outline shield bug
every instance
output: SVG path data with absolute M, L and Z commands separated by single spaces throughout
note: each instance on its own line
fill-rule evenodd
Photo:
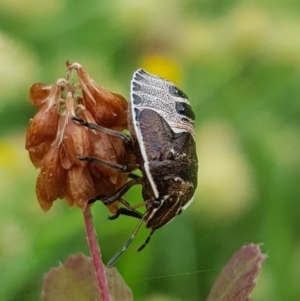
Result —
M 88 127 L 120 137 L 134 153 L 136 157 L 137 164 L 132 166 L 124 166 L 100 160 L 93 157 L 84 157 L 80 159 L 102 164 L 127 172 L 132 179 L 117 191 L 113 196 L 100 200 L 105 204 L 110 204 L 119 199 L 134 185 L 141 184 L 142 188 L 143 203 L 133 207 L 123 200 L 124 207 L 120 207 L 116 215 L 110 218 L 115 218 L 122 214 L 140 218 L 140 222 L 122 249 L 109 261 L 108 266 L 112 266 L 127 248 L 135 236 L 143 221 L 151 231 L 145 242 L 138 250 L 139 251 L 145 247 L 154 231 L 172 220 L 192 203 L 194 198 L 195 190 L 197 186 L 197 172 L 198 168 L 194 130 L 194 123 L 195 115 L 190 105 L 187 95 L 170 82 L 157 76 L 150 74 L 140 68 L 133 75 L 131 83 L 131 94 L 128 112 L 128 123 L 131 136 L 95 125 L 87 123 L 77 117 L 73 119 Z M 141 169 L 142 177 L 136 176 L 130 173 L 136 168 Z M 135 208 L 146 205 L 146 210 L 144 214 L 139 213 Z

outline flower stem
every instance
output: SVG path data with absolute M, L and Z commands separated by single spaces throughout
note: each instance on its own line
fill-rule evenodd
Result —
M 98 244 L 96 233 L 94 228 L 93 219 L 91 211 L 91 206 L 87 205 L 87 206 L 84 212 L 84 218 L 85 224 L 88 243 L 90 250 L 97 278 L 99 290 L 103 301 L 111 301 L 105 270 L 104 263 L 103 265 L 102 258 L 100 248 Z

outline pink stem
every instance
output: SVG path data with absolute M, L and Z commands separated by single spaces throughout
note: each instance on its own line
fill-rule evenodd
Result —
M 87 238 L 95 270 L 98 282 L 101 298 L 102 296 L 102 301 L 111 301 L 110 295 L 109 292 L 107 280 L 105 272 L 105 268 L 102 259 L 100 248 L 98 244 L 96 233 L 94 229 L 94 227 L 92 215 L 91 210 L 91 206 L 87 205 L 87 206 L 84 212 L 84 217 L 87 236 Z

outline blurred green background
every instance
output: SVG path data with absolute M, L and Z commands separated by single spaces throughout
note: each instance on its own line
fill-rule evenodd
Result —
M 116 265 L 133 292 L 136 300 L 204 300 L 222 267 L 236 250 L 248 243 L 262 243 L 262 251 L 268 254 L 253 294 L 255 301 L 300 300 L 300 122 L 300 1 L 258 0 L 254 1 L 218 0 L 144 0 L 105 1 L 37 0 L 1 0 L 0 11 L 0 274 L 0 301 L 23 300 L 39 300 L 43 276 L 50 268 L 64 262 L 69 255 L 81 252 L 88 254 L 82 214 L 79 209 L 71 209 L 61 200 L 45 215 L 40 208 L 35 195 L 35 183 L 38 172 L 33 167 L 24 148 L 26 131 L 29 120 L 35 113 L 35 108 L 27 102 L 29 87 L 36 82 L 54 83 L 57 79 L 65 76 L 65 64 L 67 60 L 81 63 L 98 83 L 110 90 L 128 97 L 130 80 L 133 72 L 140 67 L 165 77 L 176 83 L 188 94 L 197 117 L 196 125 L 199 166 L 199 185 L 194 202 L 185 213 L 157 232 L 144 252 L 136 253 L 135 249 L 144 242 L 148 232 L 145 228 L 141 229 L 133 244 Z M 107 221 L 108 210 L 99 203 L 92 208 L 105 263 L 115 254 L 129 237 L 136 224 L 136 220 L 124 217 L 114 221 Z M 127 194 L 127 199 L 134 204 L 140 201 L 140 190 L 136 189 Z

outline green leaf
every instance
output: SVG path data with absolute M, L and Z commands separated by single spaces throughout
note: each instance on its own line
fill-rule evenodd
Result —
M 265 260 L 266 256 L 260 252 L 259 245 L 251 244 L 243 247 L 236 252 L 222 270 L 214 284 L 206 301 L 248 301 L 252 300 L 250 293 L 253 289 L 255 285 L 255 280 L 261 268 L 261 263 Z
M 66 262 L 58 267 L 52 268 L 44 278 L 44 283 L 42 291 L 42 301 L 101 301 L 101 297 L 99 295 L 96 276 L 91 258 L 88 257 L 81 254 L 69 256 Z M 115 268 L 106 268 L 106 273 L 110 294 L 113 301 L 133 301 L 133 299 L 131 291 Z

